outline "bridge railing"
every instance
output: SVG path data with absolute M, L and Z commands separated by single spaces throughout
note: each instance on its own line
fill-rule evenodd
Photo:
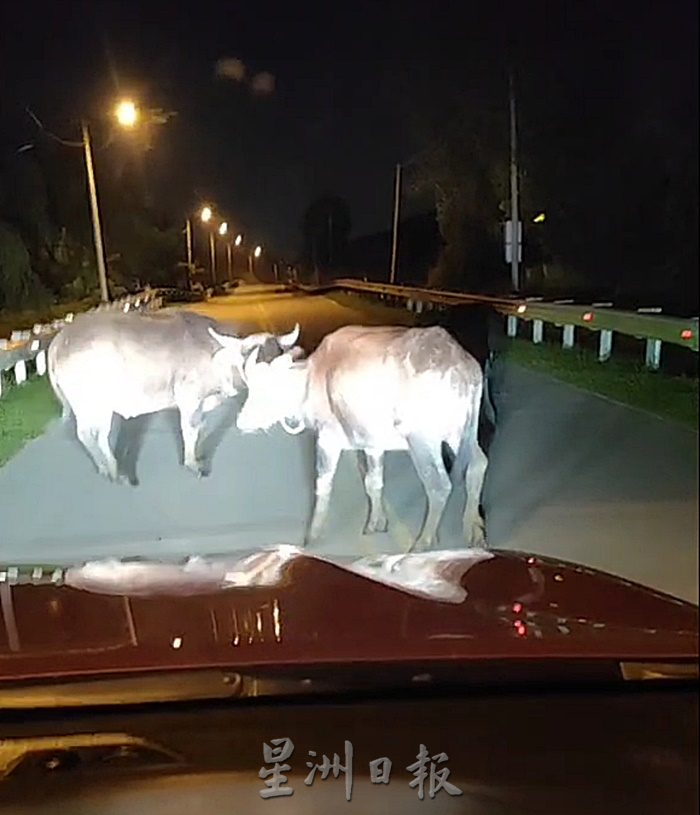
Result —
M 68 313 L 63 318 L 42 324 L 36 323 L 31 330 L 14 330 L 9 338 L 0 338 L 0 398 L 3 393 L 3 376 L 9 376 L 17 386 L 26 381 L 28 374 L 28 363 L 33 362 L 37 374 L 42 375 L 46 374 L 46 352 L 53 337 L 67 324 L 71 323 L 76 315 L 72 313 Z M 155 290 L 147 290 L 136 294 L 128 295 L 107 303 L 103 303 L 85 312 L 120 311 L 127 312 L 131 310 L 143 311 L 157 309 L 162 306 L 162 299 Z
M 676 345 L 698 352 L 698 318 L 680 318 L 661 314 L 661 308 L 641 308 L 635 311 L 615 309 L 612 303 L 577 304 L 566 300 L 547 302 L 540 298 L 495 297 L 411 286 L 403 286 L 349 279 L 339 279 L 320 286 L 298 286 L 306 292 L 317 292 L 340 290 L 375 296 L 386 301 L 403 303 L 406 308 L 417 313 L 427 310 L 465 304 L 488 304 L 506 317 L 508 337 L 517 337 L 520 322 L 531 323 L 531 339 L 536 344 L 543 343 L 545 323 L 562 328 L 562 348 L 569 349 L 575 347 L 577 328 L 599 333 L 598 357 L 603 362 L 612 356 L 614 335 L 619 334 L 645 341 L 645 365 L 651 369 L 660 368 L 662 347 L 664 343 Z

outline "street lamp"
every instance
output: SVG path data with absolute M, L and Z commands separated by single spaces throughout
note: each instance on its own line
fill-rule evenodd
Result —
M 126 99 L 119 102 L 115 109 L 115 116 L 118 122 L 122 127 L 129 128 L 134 127 L 138 121 L 139 117 L 139 112 L 133 100 Z
M 204 206 L 200 212 L 200 218 L 203 223 L 207 223 L 211 221 L 213 214 L 212 208 L 209 206 Z
M 237 248 L 241 245 L 243 238 L 242 234 L 237 234 L 234 244 Z
M 249 266 L 249 273 L 252 279 L 254 277 L 254 258 L 257 259 L 261 256 L 262 252 L 262 247 L 258 244 L 248 256 Z
M 97 267 L 102 301 L 109 302 L 109 292 L 108 288 L 104 248 L 95 175 L 90 132 L 87 121 L 83 120 L 81 124 L 82 141 L 87 175 Z M 123 100 L 115 107 L 115 117 L 120 126 L 127 128 L 134 126 L 138 120 L 138 111 L 135 104 L 129 100 Z

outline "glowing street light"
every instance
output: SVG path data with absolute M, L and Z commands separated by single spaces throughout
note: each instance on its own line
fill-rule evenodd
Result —
M 218 232 L 221 237 L 223 237 L 227 234 L 228 230 L 228 226 L 227 222 L 222 222 L 218 228 Z
M 201 220 L 204 224 L 210 222 L 213 216 L 213 212 L 210 206 L 205 206 L 201 209 L 200 216 Z
M 242 234 L 238 234 L 235 239 L 234 244 L 237 248 L 241 245 L 243 238 Z
M 135 126 L 139 118 L 139 112 L 135 103 L 132 100 L 126 99 L 119 102 L 115 109 L 115 115 L 118 122 L 122 127 L 131 128 Z
M 256 259 L 260 257 L 262 252 L 262 247 L 259 245 L 255 247 L 253 254 Z
M 546 219 L 546 215 L 543 211 L 533 218 L 533 223 L 540 224 L 538 223 L 543 223 Z

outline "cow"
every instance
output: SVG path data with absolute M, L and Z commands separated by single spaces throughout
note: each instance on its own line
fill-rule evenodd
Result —
M 243 390 L 242 366 L 247 354 L 256 349 L 268 360 L 293 348 L 299 334 L 299 325 L 289 334 L 278 336 L 268 333 L 256 333 L 243 338 L 227 334 L 215 320 L 184 310 L 165 310 L 158 313 L 97 312 L 81 315 L 58 333 L 49 346 L 47 357 L 47 370 L 52 387 L 62 406 L 64 421 L 75 416 L 77 437 L 91 457 L 101 475 L 117 483 L 128 479 L 118 472 L 118 463 L 108 441 L 114 413 L 127 419 L 172 408 L 178 408 L 184 449 L 184 465 L 199 477 L 205 474 L 204 462 L 197 456 L 197 443 L 204 415 Z
M 409 551 L 427 550 L 436 546 L 438 527 L 453 485 L 465 479 L 467 496 L 463 517 L 464 535 L 469 546 L 485 545 L 484 523 L 480 513 L 480 500 L 488 459 L 479 444 L 477 436 L 483 389 L 483 376 L 480 364 L 441 327 L 413 328 L 393 326 L 372 327 L 346 326 L 328 335 L 307 359 L 296 360 L 287 352 L 270 361 L 261 360 L 257 351 L 250 354 L 242 369 L 249 392 L 236 421 L 241 432 L 265 431 L 279 421 L 290 434 L 312 428 L 317 437 L 315 503 L 306 543 L 317 540 L 327 514 L 334 475 L 343 449 L 364 453 L 363 477 L 370 508 L 363 534 L 387 531 L 387 518 L 383 504 L 383 461 L 385 450 L 407 450 L 428 496 L 428 509 L 420 532 Z M 455 458 L 449 475 L 442 456 L 445 443 Z

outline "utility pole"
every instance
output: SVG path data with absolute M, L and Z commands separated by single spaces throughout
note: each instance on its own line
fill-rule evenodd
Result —
M 192 291 L 193 281 L 193 274 L 194 270 L 193 265 L 192 226 L 190 218 L 187 218 L 185 227 L 186 241 L 187 265 L 187 288 Z
M 390 283 L 394 285 L 396 278 L 398 243 L 398 236 L 400 201 L 401 189 L 401 176 L 402 166 L 398 162 L 396 166 L 395 177 L 394 208 L 393 219 L 393 230 L 390 275 Z
M 227 242 L 226 246 L 227 256 L 227 268 L 228 276 L 230 283 L 232 280 L 232 246 L 230 242 Z
M 212 279 L 212 285 L 216 285 L 216 246 L 215 239 L 213 231 L 209 234 L 210 252 L 211 273 Z
M 94 240 L 98 275 L 101 293 L 102 302 L 109 302 L 109 293 L 108 289 L 104 249 L 98 202 L 90 136 L 87 122 L 82 122 L 81 126 L 82 132 L 82 138 L 88 182 Z
M 510 181 L 511 203 L 510 211 L 511 217 L 511 232 L 510 236 L 511 256 L 511 281 L 513 289 L 516 293 L 520 289 L 519 268 L 521 239 L 519 209 L 519 195 L 518 184 L 519 178 L 517 158 L 517 141 L 516 106 L 513 77 L 511 73 L 509 81 L 510 121 Z
M 193 258 L 192 231 L 191 219 L 190 221 L 189 217 L 186 221 L 186 244 L 187 260 L 188 272 L 192 274 Z

